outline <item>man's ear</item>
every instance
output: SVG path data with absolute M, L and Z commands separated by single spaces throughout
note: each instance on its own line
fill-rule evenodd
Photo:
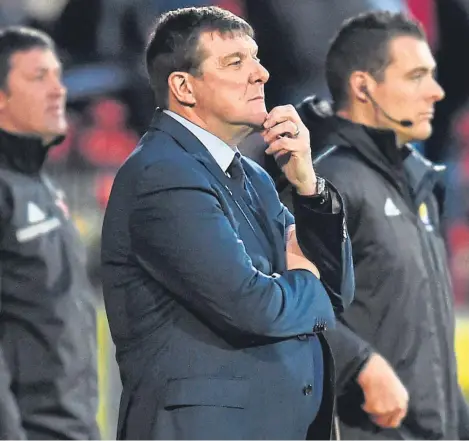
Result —
M 168 78 L 168 82 L 169 90 L 176 100 L 183 105 L 189 106 L 193 106 L 197 103 L 193 92 L 193 86 L 192 82 L 193 78 L 189 73 L 185 72 L 172 72 Z
M 351 96 L 361 102 L 367 102 L 369 93 L 370 93 L 369 88 L 374 86 L 367 72 L 356 71 L 351 74 L 349 81 Z

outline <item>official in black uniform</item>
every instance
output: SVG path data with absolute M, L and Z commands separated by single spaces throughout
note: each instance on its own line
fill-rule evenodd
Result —
M 0 30 L 0 439 L 96 439 L 99 435 L 95 419 L 97 407 L 96 333 L 94 298 L 85 270 L 84 251 L 68 214 L 62 193 L 54 187 L 41 170 L 49 148 L 60 142 L 67 129 L 65 114 L 66 91 L 61 79 L 61 68 L 51 39 L 45 34 L 29 28 L 13 27 Z
M 327 335 L 335 357 L 337 372 L 338 408 L 342 439 L 469 439 L 469 409 L 459 388 L 454 347 L 455 323 L 453 297 L 441 224 L 444 195 L 444 167 L 430 162 L 408 143 L 427 139 L 432 132 L 432 119 L 436 103 L 445 96 L 435 77 L 436 65 L 421 27 L 404 15 L 385 12 L 371 12 L 351 18 L 341 27 L 328 52 L 326 67 L 328 84 L 333 98 L 334 115 L 324 118 L 319 138 L 311 125 L 320 126 L 320 113 L 324 107 L 314 100 L 306 100 L 300 110 L 312 133 L 313 151 L 320 153 L 314 164 L 318 174 L 330 180 L 344 197 L 348 228 L 352 242 L 356 283 L 355 300 L 340 318 L 337 328 Z

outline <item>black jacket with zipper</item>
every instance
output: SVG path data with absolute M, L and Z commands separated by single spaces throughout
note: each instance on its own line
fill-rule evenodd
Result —
M 84 261 L 84 251 L 76 231 L 69 218 L 62 193 L 55 188 L 41 171 L 47 150 L 39 139 L 17 136 L 0 130 L 0 439 L 92 439 L 99 436 L 96 425 L 97 395 L 95 297 L 88 281 Z
M 393 132 L 368 128 L 337 117 L 325 117 L 319 144 L 315 144 L 315 132 L 311 131 L 312 151 L 320 152 L 315 163 L 316 172 L 333 183 L 344 198 L 348 229 L 352 242 L 356 284 L 355 301 L 339 319 L 338 328 L 327 335 L 332 348 L 337 368 L 338 410 L 343 439 L 469 439 L 469 411 L 458 383 L 454 346 L 455 321 L 446 252 L 440 222 L 444 192 L 442 177 L 445 167 L 432 164 L 411 148 L 398 149 Z M 357 375 L 373 351 L 379 353 L 389 361 L 409 391 L 410 399 L 408 415 L 398 430 L 383 429 L 372 423 L 368 415 L 362 410 L 363 394 L 356 382 Z M 288 203 L 288 189 L 281 192 Z M 302 115 L 307 126 L 311 127 L 310 120 Z

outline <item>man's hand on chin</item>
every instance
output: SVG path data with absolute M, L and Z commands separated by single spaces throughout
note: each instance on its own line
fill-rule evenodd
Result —
M 299 116 L 295 108 L 290 105 L 276 107 L 268 114 L 264 124 L 264 129 L 261 134 L 268 146 L 265 152 L 269 155 L 273 155 L 289 182 L 294 186 L 298 194 L 305 196 L 312 196 L 316 194 L 316 177 L 313 166 L 311 153 L 309 132 Z

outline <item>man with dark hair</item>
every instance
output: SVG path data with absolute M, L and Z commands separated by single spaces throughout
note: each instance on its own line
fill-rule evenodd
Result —
M 99 436 L 95 420 L 97 406 L 96 343 L 94 296 L 86 274 L 83 249 L 65 207 L 62 192 L 55 188 L 41 170 L 49 149 L 62 140 L 67 128 L 65 113 L 66 91 L 61 80 L 61 69 L 52 40 L 44 33 L 23 26 L 0 29 L 0 313 L 0 439 L 92 439 Z
M 336 329 L 328 335 L 335 357 L 337 370 L 338 410 L 344 439 L 469 439 L 469 411 L 458 384 L 454 345 L 454 317 L 452 293 L 440 220 L 443 198 L 442 175 L 444 167 L 432 164 L 411 147 L 409 142 L 425 140 L 431 135 L 434 104 L 445 96 L 435 77 L 435 62 L 420 25 L 404 15 L 385 12 L 370 12 L 352 18 L 345 22 L 330 46 L 326 66 L 327 79 L 334 102 L 335 115 L 325 117 L 325 126 L 329 131 L 320 144 L 311 147 L 316 151 L 323 151 L 314 164 L 318 174 L 330 180 L 344 197 L 348 228 L 352 241 L 356 283 L 355 301 L 340 318 Z M 314 109 L 318 104 L 307 99 L 302 105 Z
M 339 313 L 352 300 L 354 285 L 350 249 L 339 195 L 323 180 L 317 179 L 312 166 L 309 134 L 292 106 L 278 107 L 267 113 L 264 98 L 264 85 L 270 75 L 260 64 L 251 26 L 233 14 L 216 7 L 177 9 L 160 17 L 147 48 L 148 73 L 159 105 L 147 134 L 116 176 L 104 219 L 102 241 L 103 284 L 105 303 L 123 383 L 118 432 L 119 439 L 330 439 L 334 381 L 329 349 L 320 333 L 334 325 L 334 310 Z M 295 189 L 293 198 L 296 217 L 296 233 L 292 215 L 280 202 L 272 182 L 264 170 L 241 156 L 236 147 L 252 130 L 259 130 L 269 146 L 266 152 L 282 162 L 282 170 Z

